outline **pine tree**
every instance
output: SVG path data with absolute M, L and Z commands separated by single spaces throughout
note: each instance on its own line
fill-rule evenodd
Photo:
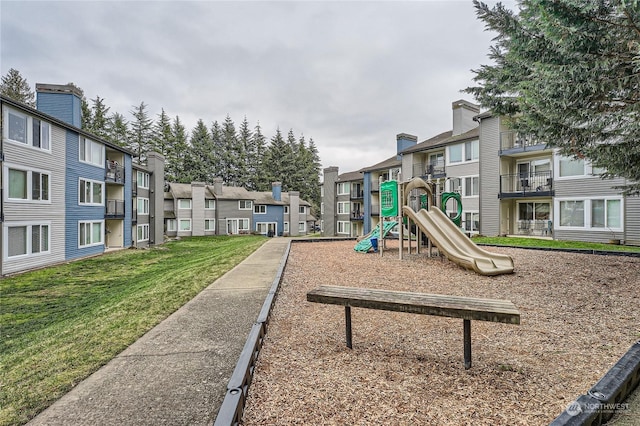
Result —
M 282 182 L 282 187 L 283 191 L 293 190 L 290 184 L 290 177 L 288 174 L 290 170 L 290 163 L 292 156 L 291 146 L 283 139 L 280 129 L 278 128 L 275 135 L 270 139 L 270 144 L 266 150 L 264 168 L 265 166 L 265 177 L 267 177 L 269 182 L 277 181 Z
M 248 162 L 255 173 L 251 175 L 249 185 L 253 190 L 260 191 L 268 191 L 271 187 L 271 181 L 270 181 L 266 166 L 266 158 L 267 147 L 266 138 L 262 133 L 259 121 L 254 128 L 251 144 L 252 148 L 248 153 Z
M 119 146 L 125 147 L 129 145 L 128 142 L 129 131 L 128 124 L 125 118 L 122 114 L 116 112 L 111 115 L 108 120 L 106 126 L 106 136 L 108 140 Z
M 83 96 L 81 100 L 81 127 L 83 130 L 90 131 L 93 127 L 93 113 L 92 109 L 87 100 L 86 97 Z
M 252 134 L 246 116 L 245 116 L 240 126 L 238 133 L 238 145 L 242 148 L 243 156 L 238 163 L 239 173 L 238 186 L 244 187 L 251 191 L 255 190 L 250 178 L 256 174 L 256 168 L 254 158 L 254 150 Z
M 483 66 L 476 71 L 474 79 L 479 85 L 465 90 L 495 113 L 510 117 L 513 129 L 518 132 L 531 135 L 541 142 L 560 149 L 561 154 L 574 157 L 585 157 L 591 160 L 594 166 L 608 169 L 604 177 L 622 176 L 633 182 L 625 188 L 630 193 L 640 193 L 640 59 L 640 3 L 636 1 L 614 0 L 566 0 L 550 1 L 520 0 L 518 15 L 500 4 L 492 8 L 481 2 L 474 0 L 477 13 L 488 29 L 498 33 L 489 55 L 495 64 Z
M 201 118 L 197 123 L 191 134 L 189 155 L 185 159 L 185 173 L 191 181 L 211 183 L 214 176 L 211 173 L 211 152 L 213 151 L 212 140 L 210 133 Z
M 91 121 L 87 130 L 92 133 L 102 138 L 108 138 L 108 123 L 109 119 L 108 114 L 110 108 L 105 105 L 103 97 L 102 99 L 97 95 L 95 99 L 91 100 L 92 104 Z
M 152 120 L 148 117 L 147 106 L 144 102 L 141 102 L 131 113 L 134 119 L 130 124 L 129 148 L 133 151 L 134 160 L 140 164 L 146 164 L 146 157 L 151 141 Z
M 224 177 L 227 173 L 227 164 L 225 163 L 225 159 L 223 155 L 225 149 L 223 133 L 218 121 L 213 121 L 211 128 L 212 147 L 211 158 L 212 168 L 211 172 L 214 177 Z
M 171 121 L 163 107 L 157 117 L 157 121 L 153 124 L 152 131 L 152 140 L 151 149 L 152 149 L 161 154 L 166 158 L 167 157 L 168 147 L 172 137 Z
M 188 139 L 186 129 L 179 119 L 179 116 L 176 116 L 171 127 L 171 137 L 167 149 L 167 153 L 165 159 L 165 182 L 189 183 L 190 179 L 186 171 L 185 164 L 185 160 L 188 154 Z
M 36 106 L 34 93 L 31 89 L 26 79 L 22 77 L 18 70 L 11 68 L 6 75 L 2 77 L 0 87 L 0 93 L 5 96 L 14 100 L 25 104 L 33 108 Z

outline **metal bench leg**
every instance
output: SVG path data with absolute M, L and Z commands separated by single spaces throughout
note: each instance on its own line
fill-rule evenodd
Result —
M 349 306 L 345 306 L 345 313 L 346 335 L 346 346 L 351 349 L 352 349 L 352 336 L 351 315 L 351 307 Z
M 464 318 L 463 322 L 464 356 L 465 369 L 470 369 L 472 364 L 471 359 L 471 321 Z

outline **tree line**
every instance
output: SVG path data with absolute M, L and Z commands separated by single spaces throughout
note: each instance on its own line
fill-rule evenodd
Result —
M 131 109 L 129 120 L 121 112 L 112 112 L 100 95 L 88 100 L 83 95 L 82 104 L 82 129 L 112 143 L 130 150 L 136 163 L 145 164 L 148 152 L 157 151 L 165 157 L 165 181 L 182 183 L 199 182 L 212 183 L 215 177 L 221 177 L 226 185 L 244 187 L 250 191 L 270 191 L 272 182 L 281 182 L 283 191 L 299 191 L 300 197 L 310 202 L 314 213 L 319 213 L 320 197 L 320 160 L 317 148 L 312 138 L 306 139 L 302 134 L 298 137 L 291 128 L 286 135 L 278 128 L 275 134 L 269 138 L 264 135 L 259 122 L 252 126 L 245 116 L 238 127 L 228 114 L 221 122 L 214 120 L 209 126 L 200 118 L 193 129 L 187 129 L 178 116 L 170 117 L 163 108 L 154 120 L 149 114 L 147 105 L 143 102 Z M 34 94 L 27 82 L 17 70 L 11 69 L 2 79 L 1 94 L 34 107 Z

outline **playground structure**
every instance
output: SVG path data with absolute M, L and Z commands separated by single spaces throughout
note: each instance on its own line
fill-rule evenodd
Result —
M 414 223 L 418 229 L 428 237 L 429 254 L 431 250 L 431 245 L 437 247 L 440 253 L 456 264 L 479 274 L 488 276 L 513 273 L 514 267 L 513 261 L 510 256 L 487 251 L 479 247 L 458 227 L 456 223 L 438 208 L 433 205 L 434 193 L 431 184 L 420 178 L 414 178 L 409 181 L 398 185 L 402 195 L 398 196 L 397 190 L 389 197 L 395 197 L 394 200 L 383 200 L 383 204 L 387 204 L 387 213 L 381 211 L 380 224 L 358 244 L 364 249 L 368 242 L 368 249 L 359 251 L 368 251 L 371 247 L 371 238 L 378 238 L 380 228 L 384 229 L 381 236 L 385 237 L 392 227 L 384 224 L 395 224 L 399 222 L 385 222 L 383 217 L 391 217 L 397 215 L 400 223 L 404 223 L 404 216 L 408 219 L 406 229 L 411 231 L 410 221 Z M 423 191 L 422 195 L 417 198 L 421 201 L 417 212 L 409 203 L 412 193 Z M 400 225 L 399 230 L 399 255 L 402 260 L 404 238 L 403 234 L 404 226 Z M 392 202 L 398 205 L 402 200 L 402 207 L 394 210 L 388 207 Z M 457 219 L 461 216 L 461 204 L 458 196 L 458 208 Z M 446 192 L 447 197 L 443 197 L 443 203 L 448 198 L 456 198 Z M 411 251 L 411 236 L 408 238 L 408 250 Z M 416 239 L 418 250 L 420 246 L 420 239 L 418 235 Z M 382 256 L 382 240 L 380 252 Z M 374 237 L 373 233 L 378 231 Z
M 384 222 L 382 238 L 383 239 L 379 238 L 380 232 L 380 227 L 376 226 L 372 231 L 364 236 L 356 245 L 354 249 L 356 251 L 366 253 L 373 249 L 377 253 L 377 241 L 380 241 L 385 238 L 390 231 L 399 223 L 395 221 L 388 221 Z M 375 246 L 373 245 L 375 240 Z

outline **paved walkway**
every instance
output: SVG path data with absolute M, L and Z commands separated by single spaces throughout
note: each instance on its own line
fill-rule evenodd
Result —
M 28 424 L 37 425 L 212 425 L 225 395 L 227 385 L 252 325 L 256 319 L 277 272 L 289 242 L 289 238 L 273 238 L 237 266 L 204 290 L 197 296 L 68 393 Z

